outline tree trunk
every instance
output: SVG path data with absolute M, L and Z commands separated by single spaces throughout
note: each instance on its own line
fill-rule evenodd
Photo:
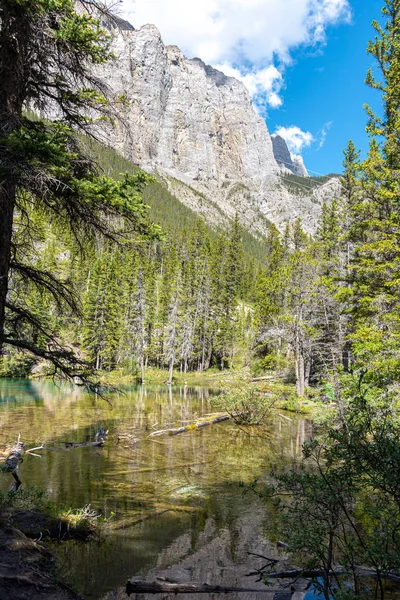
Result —
M 0 357 L 3 353 L 3 340 L 5 336 L 4 325 L 5 327 L 5 307 L 9 285 L 9 277 L 11 254 L 11 245 L 13 226 L 16 188 L 14 183 L 7 181 L 0 186 Z
M 305 389 L 305 370 L 304 357 L 302 351 L 300 351 L 299 358 L 299 383 L 298 387 L 299 391 L 299 395 L 300 397 L 304 397 Z
M 169 375 L 168 384 L 172 384 L 173 376 L 174 359 L 173 356 L 170 360 L 169 369 Z
M 144 384 L 145 382 L 145 366 L 144 357 L 142 353 L 141 360 L 141 383 Z
M 310 377 L 311 373 L 311 367 L 312 365 L 310 357 L 306 362 L 305 371 L 305 386 L 309 386 Z
M 296 375 L 296 389 L 298 397 L 303 397 L 305 389 L 305 369 L 303 349 L 300 337 L 298 318 L 295 325 L 294 346 L 295 369 Z

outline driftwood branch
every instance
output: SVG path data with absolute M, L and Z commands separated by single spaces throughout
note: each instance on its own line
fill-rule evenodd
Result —
M 63 448 L 58 447 L 52 448 L 47 448 L 43 445 L 26 450 L 25 449 L 25 443 L 21 442 L 21 435 L 19 434 L 18 440 L 11 449 L 5 460 L 4 470 L 9 473 L 11 473 L 16 483 L 10 488 L 18 490 L 22 483 L 18 474 L 18 469 L 19 465 L 23 460 L 24 453 L 33 456 L 42 458 L 42 456 L 33 452 L 37 450 L 58 450 Z M 75 442 L 65 442 L 64 446 L 66 450 L 82 447 L 100 447 L 104 446 L 104 439 L 100 437 L 96 442 L 83 442 L 79 443 Z
M 222 593 L 220 594 L 233 593 L 266 593 L 271 594 L 271 592 L 276 591 L 269 588 L 263 589 L 228 587 L 204 584 L 182 583 L 151 582 L 137 581 L 128 581 L 126 584 L 126 593 L 129 595 L 137 593 L 148 593 L 153 594 L 160 593 L 189 594 L 193 593 L 197 594 Z
M 22 459 L 25 449 L 25 444 L 20 441 L 20 435 L 18 441 L 12 448 L 6 459 L 5 466 L 6 471 L 12 474 L 16 482 L 16 490 L 20 487 L 22 483 L 19 478 L 17 470 L 20 463 L 23 459 Z
M 41 445 L 41 446 L 33 448 L 30 449 L 25 451 L 27 454 L 31 454 L 35 456 L 39 456 L 41 455 L 36 455 L 32 453 L 35 451 L 44 449 L 44 445 Z

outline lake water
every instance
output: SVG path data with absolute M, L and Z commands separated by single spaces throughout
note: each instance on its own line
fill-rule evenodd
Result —
M 76 387 L 29 380 L 0 380 L 0 446 L 14 442 L 20 433 L 28 448 L 45 444 L 49 449 L 41 452 L 42 458 L 26 455 L 18 473 L 25 487 L 33 485 L 47 490 L 49 496 L 59 507 L 78 508 L 89 504 L 105 518 L 110 518 L 103 540 L 86 543 L 67 542 L 55 547 L 63 575 L 86 599 L 123 597 L 122 587 L 128 578 L 171 573 L 177 581 L 188 580 L 212 584 L 250 586 L 254 581 L 244 576 L 261 562 L 247 553 L 276 553 L 277 549 L 266 541 L 264 532 L 268 525 L 268 510 L 253 493 L 243 494 L 242 482 L 248 484 L 256 477 L 265 478 L 273 464 L 290 464 L 301 455 L 301 444 L 311 434 L 312 423 L 291 414 L 289 420 L 276 414 L 271 418 L 266 431 L 253 430 L 252 435 L 229 421 L 179 435 L 149 438 L 152 430 L 189 424 L 212 411 L 209 399 L 217 392 L 204 388 L 170 388 L 166 386 L 131 387 L 124 394 L 112 396 L 111 404 Z M 59 448 L 63 442 L 93 441 L 100 428 L 110 431 L 104 447 L 85 447 L 68 450 Z M 11 482 L 11 475 L 1 474 L 0 489 L 7 490 Z M 251 598 L 266 598 L 266 594 L 253 594 Z M 312 592 L 301 598 L 313 598 Z

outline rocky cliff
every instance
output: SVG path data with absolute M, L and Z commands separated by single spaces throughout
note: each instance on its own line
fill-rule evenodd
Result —
M 101 74 L 116 95 L 125 95 L 129 103 L 123 108 L 124 125 L 120 125 L 117 130 L 107 132 L 107 140 L 128 158 L 146 170 L 158 173 L 180 200 L 215 223 L 222 223 L 238 213 L 243 223 L 258 232 L 264 232 L 269 219 L 282 227 L 286 221 L 301 216 L 308 231 L 314 228 L 319 200 L 313 193 L 296 196 L 288 189 L 281 177 L 281 169 L 274 157 L 273 143 L 264 120 L 254 110 L 250 95 L 242 83 L 204 64 L 199 58 L 187 59 L 176 46 L 165 46 L 156 27 L 148 24 L 137 30 L 114 23 L 112 29 L 116 61 L 101 68 Z
M 308 177 L 308 173 L 301 157 L 292 155 L 288 148 L 286 141 L 280 136 L 275 134 L 271 136 L 272 141 L 274 157 L 283 173 L 288 172 L 303 177 Z

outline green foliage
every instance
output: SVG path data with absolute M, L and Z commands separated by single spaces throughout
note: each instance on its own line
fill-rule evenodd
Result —
M 342 293 L 341 299 L 346 301 L 354 322 L 350 337 L 358 364 L 371 371 L 376 373 L 376 383 L 387 378 L 398 379 L 400 372 L 400 364 L 397 350 L 400 337 L 398 274 L 400 260 L 398 199 L 400 195 L 399 178 L 400 167 L 399 156 L 400 108 L 398 94 L 398 86 L 400 74 L 399 55 L 400 6 L 393 0 L 386 0 L 383 10 L 385 24 L 382 28 L 377 22 L 373 23 L 376 33 L 374 41 L 369 44 L 368 51 L 377 61 L 379 75 L 370 70 L 367 75 L 367 84 L 381 93 L 384 107 L 382 116 L 377 116 L 367 107 L 369 119 L 368 129 L 371 139 L 368 157 L 360 164 L 354 146 L 349 146 L 346 155 L 347 174 L 344 180 L 350 201 L 348 213 L 350 222 L 348 238 L 352 251 L 348 267 L 349 271 L 346 293 Z
M 84 540 L 93 537 L 98 531 L 98 520 L 100 516 L 97 512 L 92 509 L 90 505 L 86 505 L 85 507 L 75 510 L 69 509 L 58 514 L 59 519 L 61 524 L 67 526 L 68 531 L 71 531 L 73 537 Z
M 11 352 L 0 357 L 0 377 L 5 378 L 20 378 L 29 376 L 30 373 L 35 361 L 31 355 L 23 352 Z
M 290 412 L 295 412 L 299 413 L 301 410 L 302 405 L 301 404 L 302 400 L 303 399 L 298 397 L 296 393 L 292 393 L 285 395 L 282 404 L 280 404 L 280 407 L 284 410 L 286 410 Z
M 400 516 L 400 483 L 397 466 L 400 449 L 400 428 L 397 411 L 398 393 L 388 388 L 382 393 L 364 382 L 365 374 L 361 373 L 359 378 L 348 378 L 345 393 L 346 409 L 343 422 L 338 426 L 327 419 L 314 439 L 303 446 L 304 462 L 286 473 L 275 471 L 273 475 L 275 482 L 270 488 L 262 490 L 261 494 L 273 499 L 277 511 L 276 534 L 288 543 L 289 550 L 304 569 L 316 569 L 321 572 L 320 580 L 316 582 L 325 598 L 341 598 L 344 591 L 351 592 L 357 598 L 384 597 L 386 575 L 400 568 L 400 539 L 398 535 L 398 524 Z M 368 566 L 376 572 L 379 586 L 377 596 L 369 594 L 358 569 L 360 565 Z M 349 576 L 341 580 L 332 574 L 339 564 Z

